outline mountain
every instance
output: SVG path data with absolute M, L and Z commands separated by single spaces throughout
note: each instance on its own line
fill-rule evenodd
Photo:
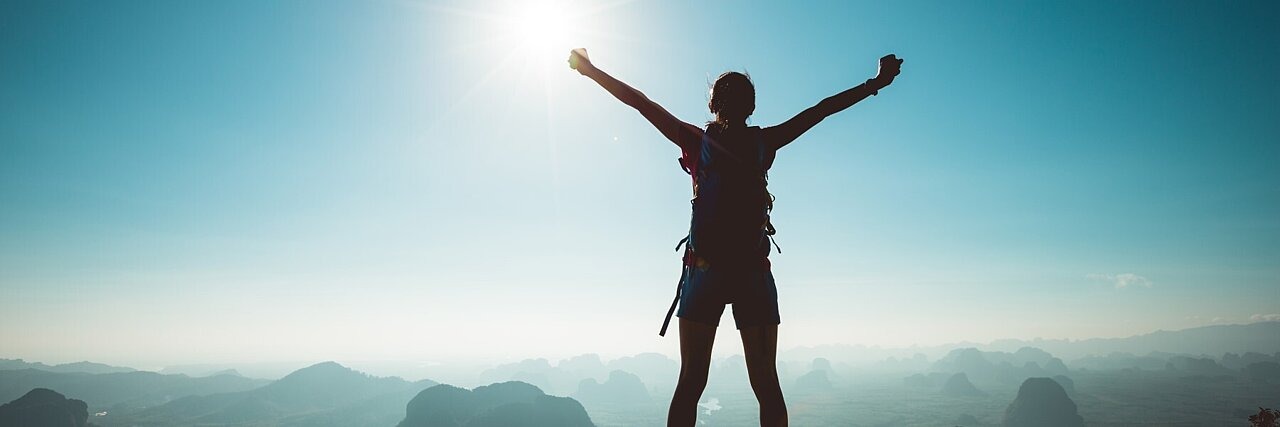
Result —
M 86 427 L 88 417 L 87 406 L 84 401 L 73 399 L 67 399 L 64 395 L 45 388 L 37 388 L 31 390 L 18 399 L 0 406 L 0 426 L 43 427 Z
M 480 374 L 481 380 L 488 382 L 498 382 L 514 380 L 531 384 L 554 393 L 571 393 L 580 380 L 567 370 L 557 366 L 553 367 L 547 358 L 539 358 L 537 359 L 528 359 L 515 363 L 502 364 L 486 370 Z
M 1237 373 L 1222 366 L 1212 359 L 1208 358 L 1197 358 L 1181 356 L 1176 356 L 1168 359 L 1165 365 L 1165 369 L 1171 371 L 1176 371 L 1187 374 L 1196 375 L 1220 376 L 1225 375 L 1233 375 Z
M 620 370 L 610 371 L 609 378 L 603 383 L 599 383 L 595 379 L 589 378 L 582 380 L 577 391 L 573 396 L 579 401 L 589 403 L 630 404 L 649 403 L 651 398 L 645 386 L 638 376 Z
M 820 369 L 816 369 L 796 378 L 793 390 L 800 393 L 819 392 L 832 390 L 833 386 L 829 377 L 830 375 L 829 370 Z
M 1064 375 L 1069 373 L 1069 369 L 1061 359 L 1054 357 L 1044 366 L 1045 373 L 1060 375 Z
M 965 373 L 961 372 L 953 375 L 948 379 L 941 389 L 941 393 L 945 395 L 959 397 L 982 396 L 986 394 L 975 387 L 968 379 Z
M 1076 394 L 1074 380 L 1066 376 L 1062 375 L 1056 375 L 1051 378 L 1060 385 L 1069 396 L 1074 398 Z
M 1068 396 L 1066 392 L 1060 384 L 1051 378 L 1028 378 L 1021 386 L 1014 401 L 1008 406 L 1003 421 L 1004 427 L 1084 427 L 1083 418 L 1078 414 L 1076 405 Z
M 279 379 L 299 369 L 304 368 L 315 362 L 253 362 L 251 363 L 230 363 L 171 365 L 165 367 L 157 372 L 164 374 L 182 374 L 193 377 L 200 377 L 217 375 L 221 372 L 233 370 L 243 376 L 254 378 L 261 378 L 273 380 Z
M 908 387 L 923 388 L 934 388 L 941 384 L 950 377 L 950 376 L 945 373 L 939 372 L 933 372 L 929 373 L 919 373 L 903 378 L 904 385 Z
M 916 372 L 924 370 L 929 366 L 928 357 L 921 353 L 916 353 L 909 357 L 901 357 L 891 356 L 883 360 L 877 362 L 870 365 L 873 370 L 885 372 Z
M 1121 338 L 1096 338 L 1080 340 L 1054 339 L 1003 339 L 985 343 L 961 342 L 931 346 L 919 346 L 888 348 L 862 345 L 834 344 L 796 347 L 779 352 L 779 360 L 808 360 L 818 357 L 827 357 L 834 361 L 855 365 L 881 365 L 890 360 L 898 364 L 905 360 L 919 361 L 944 355 L 958 348 L 975 348 L 990 352 L 1007 352 L 1015 355 L 1020 348 L 1031 347 L 1073 362 L 1068 364 L 1074 368 L 1082 367 L 1073 361 L 1090 356 L 1102 356 L 1117 352 L 1141 355 L 1157 352 L 1173 353 L 1185 355 L 1220 355 L 1226 352 L 1241 354 L 1252 352 L 1269 355 L 1280 353 L 1280 320 L 1247 324 L 1205 326 L 1172 331 L 1161 331 Z M 1046 361 L 1036 361 L 1040 366 L 1048 368 Z M 1161 369 L 1164 363 L 1162 359 L 1154 369 Z M 903 371 L 918 370 L 918 366 Z
M 448 385 L 438 385 L 422 391 L 406 405 L 405 417 L 397 427 L 488 427 L 511 426 L 540 427 L 572 427 L 593 425 L 582 405 L 572 398 L 549 396 L 536 386 L 516 381 L 511 381 L 483 386 L 468 390 Z
M 938 371 L 948 371 L 993 374 L 1003 365 L 1018 367 L 1027 370 L 1055 374 L 1066 374 L 1068 370 L 1062 360 L 1043 350 L 1032 347 L 1023 347 L 1014 352 L 990 351 L 982 351 L 975 348 L 963 348 L 953 350 L 933 364 L 932 369 Z
M 1155 355 L 1139 356 L 1128 353 L 1113 352 L 1105 355 L 1092 355 L 1073 360 L 1072 365 L 1075 369 L 1096 370 L 1104 371 L 1109 370 L 1136 369 L 1141 370 L 1155 370 L 1164 369 L 1167 359 Z
M 572 358 L 560 361 L 556 366 L 559 368 L 578 378 L 593 378 L 598 379 L 605 378 L 609 372 L 598 354 L 584 354 Z
M 1023 347 L 1015 352 L 983 351 L 973 348 L 955 349 L 932 365 L 931 370 L 939 372 L 956 373 L 966 373 L 969 380 L 982 384 L 999 384 L 1012 385 L 1019 384 L 1028 377 L 1067 374 L 1068 370 L 1061 360 L 1042 350 L 1030 347 Z
M 114 373 L 133 372 L 137 370 L 131 368 L 114 366 L 104 364 L 85 361 L 55 365 L 48 365 L 38 362 L 27 362 L 22 359 L 0 359 L 0 370 L 11 370 L 34 369 L 50 372 L 65 373 L 86 373 L 93 374 Z
M 185 397 L 132 415 L 119 423 L 145 425 L 171 425 L 190 424 L 223 425 L 246 423 L 288 424 L 293 422 L 306 424 L 304 418 L 321 414 L 340 415 L 342 410 L 353 410 L 369 412 L 369 408 L 396 406 L 404 401 L 394 402 L 396 396 L 408 397 L 409 393 L 435 384 L 430 382 L 412 383 L 396 377 L 373 377 L 350 369 L 333 362 L 325 362 L 298 370 L 276 381 L 256 389 L 237 392 Z M 211 378 L 238 378 L 225 375 Z M 393 403 L 379 402 L 387 398 Z
M 331 409 L 290 416 L 279 421 L 279 426 L 332 427 L 365 426 L 391 426 L 403 419 L 406 404 L 421 391 L 436 385 L 435 381 L 423 380 L 410 385 L 402 390 L 342 405 Z
M 811 370 L 816 370 L 825 371 L 831 374 L 835 374 L 832 365 L 829 359 L 820 357 L 814 359 L 811 363 Z
M 1274 362 L 1258 362 L 1247 365 L 1242 371 L 1246 377 L 1261 381 L 1271 381 L 1280 382 L 1280 363 Z
M 996 365 L 986 358 L 983 352 L 975 348 L 955 349 L 934 363 L 931 369 L 938 372 L 964 373 L 981 381 L 987 381 L 996 377 L 999 370 Z
M 679 367 L 678 362 L 664 355 L 657 353 L 641 353 L 634 356 L 623 357 L 609 361 L 606 366 L 610 370 L 620 370 L 635 374 L 651 386 L 657 385 L 664 388 L 667 384 L 673 386 L 678 377 Z
M 263 386 L 267 381 L 240 377 L 224 376 L 200 378 L 193 378 L 182 375 L 164 375 L 152 372 L 139 371 L 101 374 L 73 373 L 57 373 L 34 369 L 0 371 L 0 401 L 12 400 L 34 388 L 45 388 L 59 391 L 85 400 L 97 408 L 110 408 L 114 411 L 137 409 L 164 404 L 182 396 L 243 391 Z
M 749 376 L 744 355 L 736 354 L 720 360 L 714 360 L 709 369 L 707 392 L 715 394 L 736 392 L 750 390 Z
M 206 376 L 219 376 L 223 375 L 239 377 L 244 377 L 235 369 L 226 369 L 222 370 L 210 373 L 210 374 Z

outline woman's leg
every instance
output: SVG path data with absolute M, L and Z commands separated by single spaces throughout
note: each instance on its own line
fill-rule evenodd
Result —
M 746 327 L 740 330 L 749 379 L 760 406 L 760 421 L 762 427 L 784 427 L 788 425 L 787 412 L 776 369 L 777 331 L 778 325 Z
M 672 427 L 691 427 L 695 425 L 697 413 L 697 404 L 706 386 L 716 330 L 715 326 L 688 320 L 681 318 L 679 324 L 681 367 L 677 386 L 669 408 L 667 426 Z

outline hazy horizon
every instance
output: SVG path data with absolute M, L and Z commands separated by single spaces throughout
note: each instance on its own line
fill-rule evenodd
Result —
M 677 338 L 656 336 L 681 268 L 673 248 L 688 226 L 690 182 L 674 161 L 678 151 L 638 116 L 565 65 L 568 48 L 586 47 L 596 65 L 638 88 L 690 124 L 706 121 L 707 82 L 726 69 L 749 71 L 758 89 L 755 125 L 769 126 L 876 74 L 876 58 L 892 52 L 907 60 L 894 86 L 821 124 L 781 152 L 769 176 L 781 254 L 772 255 L 781 308 L 779 349 L 829 344 L 893 347 L 1012 339 L 1076 339 L 1122 337 L 1209 325 L 1280 320 L 1280 120 L 1280 55 L 1275 55 L 1277 1 L 1062 4 L 901 2 L 812 4 L 649 1 L 549 1 L 533 12 L 513 1 L 385 1 L 329 3 L 13 1 L 0 9 L 0 281 L 0 357 L 55 363 L 86 360 L 128 366 L 245 361 L 352 360 L 508 360 L 541 355 L 676 353 Z M 730 316 L 724 318 L 716 347 L 717 356 L 741 352 Z
M 535 353 L 517 352 L 476 356 L 443 357 L 439 354 L 406 355 L 399 358 L 342 358 L 311 357 L 275 359 L 254 358 L 250 359 L 197 359 L 170 361 L 139 359 L 132 361 L 122 361 L 76 358 L 62 360 L 33 358 L 12 354 L 0 354 L 0 359 L 21 359 L 27 362 L 54 365 L 81 362 L 98 363 L 147 371 L 157 371 L 188 366 L 278 365 L 282 367 L 291 366 L 301 367 L 331 360 L 355 368 L 383 363 L 400 364 L 419 364 L 423 366 L 445 366 L 452 370 L 469 368 L 478 369 L 527 360 L 546 359 L 553 365 L 576 356 L 594 354 L 606 361 L 646 353 L 657 353 L 678 361 L 678 352 L 646 351 L 631 353 L 622 352 L 616 353 L 594 351 Z M 982 349 L 990 348 L 994 343 L 1004 341 L 1022 341 L 1032 348 L 1037 343 L 1060 341 L 1069 343 L 1101 339 L 1118 339 L 1136 337 L 1158 332 L 1177 332 L 1185 329 L 1170 330 L 1160 329 L 1141 334 L 1111 337 L 1091 337 L 1075 339 L 1040 337 L 1008 337 L 982 341 L 961 340 L 950 342 L 896 346 L 871 345 L 860 343 L 839 343 L 835 342 L 779 348 L 780 360 L 793 360 L 784 355 L 797 350 L 848 347 L 863 347 L 870 350 L 879 350 L 929 353 L 930 358 L 957 348 L 975 347 Z M 732 339 L 731 345 L 717 344 L 715 354 L 715 361 L 743 355 L 736 336 L 720 335 L 718 340 Z M 1280 321 L 1268 319 L 1236 324 L 1222 323 L 1205 326 L 1242 326 L 1260 323 L 1274 323 Z M 374 369 L 384 375 L 399 375 Z M 1202 353 L 1217 357 L 1221 354 Z M 432 379 L 424 376 L 416 379 Z M 1186 329 L 1197 329 L 1203 326 Z

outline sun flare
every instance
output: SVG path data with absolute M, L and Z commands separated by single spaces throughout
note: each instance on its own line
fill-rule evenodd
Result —
M 504 21 L 505 38 L 511 42 L 513 47 L 528 57 L 555 61 L 562 60 L 569 50 L 575 47 L 573 23 L 571 17 L 572 10 L 565 3 L 554 1 L 525 1 L 513 6 L 511 13 Z

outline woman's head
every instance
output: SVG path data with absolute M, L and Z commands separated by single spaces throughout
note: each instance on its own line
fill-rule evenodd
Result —
M 715 116 L 714 122 L 724 125 L 729 125 L 745 123 L 746 119 L 753 113 L 755 106 L 755 93 L 754 86 L 749 76 L 742 73 L 730 71 L 722 74 L 718 77 L 712 87 L 709 102 L 709 109 Z

